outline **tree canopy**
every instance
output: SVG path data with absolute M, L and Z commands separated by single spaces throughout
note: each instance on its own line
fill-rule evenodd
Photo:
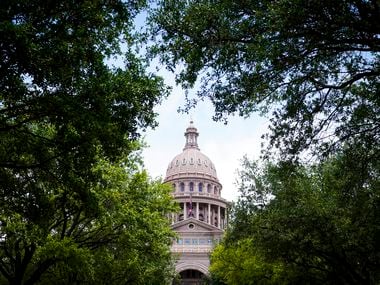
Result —
M 0 70 L 0 178 L 8 193 L 15 193 L 30 186 L 38 188 L 38 182 L 50 183 L 52 188 L 57 183 L 71 184 L 73 191 L 86 191 L 86 182 L 97 178 L 91 177 L 91 169 L 100 150 L 107 159 L 115 160 L 129 152 L 127 140 L 137 140 L 140 130 L 150 126 L 155 126 L 153 106 L 159 102 L 166 92 L 161 79 L 145 72 L 145 66 L 134 54 L 132 50 L 133 39 L 132 28 L 133 18 L 142 6 L 144 1 L 10 1 L 3 1 L 0 5 L 1 57 Z M 105 57 L 119 55 L 121 42 L 126 42 L 125 69 L 112 69 L 105 64 Z
M 76 192 L 69 188 L 47 188 L 39 192 L 40 199 L 29 207 L 37 207 L 41 215 L 38 220 L 31 216 L 24 216 L 15 208 L 13 203 L 3 204 L 0 211 L 0 228 L 2 237 L 0 243 L 0 283 L 21 284 L 166 284 L 174 274 L 174 270 L 170 247 L 173 236 L 166 215 L 176 210 L 176 206 L 170 195 L 171 188 L 160 181 L 151 181 L 144 171 L 138 171 L 137 157 L 132 156 L 115 164 L 100 158 L 91 171 L 98 173 L 103 177 L 101 183 L 93 183 L 87 200 L 83 201 Z
M 329 152 L 341 146 L 340 141 L 348 142 L 354 137 L 361 137 L 364 141 L 380 139 L 380 103 L 379 99 L 380 31 L 380 7 L 377 0 L 317 1 L 282 0 L 278 1 L 251 1 L 219 0 L 183 1 L 158 1 L 157 8 L 151 12 L 151 25 L 157 42 L 152 50 L 154 54 L 159 54 L 163 63 L 170 69 L 181 68 L 176 80 L 186 88 L 194 87 L 201 80 L 197 98 L 189 98 L 189 107 L 198 100 L 209 98 L 215 106 L 215 120 L 226 119 L 229 114 L 237 113 L 242 116 L 248 116 L 254 111 L 271 112 L 270 145 L 279 148 L 284 156 L 292 156 L 312 146 L 317 146 L 316 151 Z
M 234 209 L 230 226 L 223 244 L 213 252 L 211 270 L 214 275 L 229 284 L 378 284 L 380 277 L 379 265 L 380 257 L 380 250 L 378 242 L 380 236 L 379 225 L 380 186 L 379 182 L 380 166 L 378 161 L 373 161 L 368 150 L 358 147 L 355 151 L 351 149 L 339 154 L 322 163 L 310 166 L 297 165 L 287 162 L 259 164 L 246 159 L 240 174 L 240 186 L 241 196 Z
M 19 284 L 53 284 L 162 284 L 171 272 L 171 261 L 169 250 L 171 233 L 164 215 L 173 209 L 167 190 L 159 181 L 151 181 L 141 169 L 140 158 L 134 154 L 140 147 L 139 138 L 142 130 L 156 125 L 153 107 L 167 95 L 162 79 L 146 72 L 146 63 L 139 58 L 134 50 L 135 38 L 133 24 L 135 16 L 147 5 L 146 1 L 49 1 L 35 0 L 5 1 L 0 2 L 0 236 L 0 283 Z M 106 60 L 118 55 L 125 64 L 121 69 L 107 66 Z
M 227 120 L 232 113 L 246 117 L 257 111 L 270 117 L 266 163 L 245 160 L 240 175 L 241 196 L 233 211 L 230 227 L 225 239 L 212 254 L 211 274 L 219 281 L 228 284 L 379 284 L 379 224 L 380 97 L 380 5 L 378 0 L 333 0 L 311 1 L 289 0 L 270 1 L 264 0 L 192 0 L 188 1 L 162 0 L 150 12 L 150 25 L 155 42 L 151 50 L 171 71 L 177 71 L 177 83 L 188 89 L 197 88 L 197 95 L 189 98 L 185 109 L 189 109 L 200 100 L 210 99 L 215 109 L 214 120 Z M 302 154 L 309 151 L 319 158 L 312 163 L 304 163 Z M 282 156 L 268 160 L 273 149 Z

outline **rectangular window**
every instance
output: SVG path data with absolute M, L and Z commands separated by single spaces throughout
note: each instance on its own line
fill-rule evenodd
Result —
M 177 239 L 177 244 L 182 245 L 183 244 L 183 240 L 181 239 Z
M 191 239 L 185 239 L 184 241 L 185 245 L 190 245 L 191 243 Z
M 192 243 L 193 245 L 197 245 L 198 243 L 198 239 L 192 239 Z
M 204 245 L 207 244 L 207 240 L 205 239 L 199 239 L 199 243 L 200 245 Z

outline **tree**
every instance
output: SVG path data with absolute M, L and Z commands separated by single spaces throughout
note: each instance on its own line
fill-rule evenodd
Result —
M 210 271 L 214 279 L 225 281 L 221 284 L 235 285 L 264 284 L 284 284 L 286 280 L 284 278 L 284 266 L 280 263 L 277 264 L 265 262 L 250 239 L 246 238 L 247 239 L 242 239 L 232 245 L 220 244 L 212 251 Z
M 253 111 L 272 112 L 269 139 L 269 147 L 278 147 L 286 158 L 291 157 L 311 146 L 320 146 L 314 151 L 328 153 L 357 137 L 361 137 L 364 143 L 378 141 L 380 137 L 380 103 L 379 99 L 380 57 L 379 25 L 380 6 L 377 0 L 315 1 L 284 0 L 276 1 L 241 1 L 229 0 L 211 1 L 207 0 L 185 1 L 158 1 L 158 5 L 151 13 L 152 34 L 156 36 L 156 43 L 152 51 L 161 56 L 161 60 L 172 70 L 182 67 L 176 81 L 186 88 L 191 88 L 201 79 L 197 98 L 189 98 L 188 109 L 199 100 L 209 98 L 215 106 L 214 120 L 227 119 L 227 115 L 237 113 L 242 116 L 249 116 Z
M 372 160 L 372 155 L 368 149 L 358 146 L 355 150 L 349 148 L 326 161 L 312 166 L 281 162 L 277 164 L 267 163 L 263 168 L 259 163 L 244 162 L 246 168 L 241 171 L 241 189 L 243 193 L 235 208 L 230 230 L 227 233 L 224 247 L 213 253 L 211 270 L 229 284 L 236 282 L 235 275 L 239 278 L 248 274 L 259 284 L 278 284 L 278 279 L 283 284 L 378 284 L 380 277 L 379 265 L 380 255 L 379 240 L 380 169 L 379 160 Z M 224 258 L 230 254 L 234 255 L 227 260 L 240 260 L 237 268 L 224 267 L 231 270 L 223 270 Z M 253 173 L 258 173 L 254 180 L 250 177 Z M 263 203 L 262 195 L 269 198 Z
M 82 197 L 86 196 L 87 183 L 98 179 L 91 176 L 91 169 L 100 150 L 106 158 L 115 161 L 130 152 L 128 141 L 137 139 L 140 131 L 149 126 L 155 127 L 155 115 L 152 109 L 166 93 L 161 79 L 145 72 L 145 66 L 133 53 L 133 18 L 144 5 L 145 1 L 58 1 L 3 1 L 0 5 L 1 54 L 0 73 L 0 174 L 3 191 L 20 196 L 20 191 L 29 195 L 37 195 L 40 182 L 44 182 L 45 187 L 55 188 L 61 183 L 78 192 Z M 127 51 L 124 57 L 126 64 L 125 69 L 111 69 L 105 63 L 105 58 L 120 54 L 120 42 L 126 42 Z
M 161 218 L 170 205 L 163 190 L 154 182 L 149 182 L 145 174 L 138 174 L 135 169 L 138 164 L 137 157 L 130 155 L 140 147 L 137 143 L 142 130 L 156 125 L 153 108 L 168 93 L 161 79 L 146 72 L 146 63 L 137 57 L 134 51 L 135 37 L 133 30 L 133 18 L 147 5 L 145 1 L 48 1 L 36 0 L 6 1 L 0 3 L 0 152 L 0 263 L 1 283 L 24 284 L 61 282 L 67 284 L 92 282 L 96 278 L 100 284 L 103 280 L 95 274 L 95 254 L 104 268 L 108 264 L 112 270 L 110 279 L 103 283 L 115 282 L 117 276 L 127 283 L 128 275 L 137 283 L 168 274 L 163 270 L 168 267 L 168 230 Z M 110 167 L 120 167 L 122 161 L 127 162 L 119 186 L 104 177 Z M 124 68 L 111 68 L 104 61 L 118 55 L 126 63 Z M 156 258 L 145 257 L 145 266 L 143 260 L 143 252 L 156 254 Z M 130 188 L 134 184 L 142 193 L 138 195 Z M 117 261 L 132 272 L 121 271 Z M 143 232 L 137 222 L 149 230 Z M 127 51 L 121 53 L 121 42 Z M 112 193 L 119 197 L 120 201 L 115 201 Z M 150 193 L 157 187 L 158 194 Z M 115 260 L 112 265 L 106 261 Z M 156 266 L 163 268 L 158 272 Z
M 91 187 L 89 196 L 90 200 L 82 201 L 76 192 L 69 189 L 58 189 L 54 191 L 48 189 L 39 195 L 44 196 L 45 204 L 38 204 L 39 209 L 44 215 L 43 220 L 38 223 L 19 214 L 12 204 L 3 205 L 0 210 L 2 238 L 0 244 L 1 261 L 0 268 L 2 283 L 19 284 L 166 284 L 174 274 L 174 268 L 170 251 L 171 240 L 173 235 L 166 215 L 176 210 L 176 206 L 170 195 L 171 188 L 159 181 L 151 181 L 144 171 L 140 171 L 134 166 L 136 158 L 132 156 L 127 160 L 114 164 L 101 158 L 93 168 L 93 172 L 100 172 L 103 178 L 102 183 L 95 184 Z
M 380 6 L 377 0 L 317 1 L 283 0 L 275 1 L 196 0 L 183 1 L 160 1 L 150 14 L 151 29 L 156 41 L 152 49 L 152 55 L 160 55 L 161 60 L 170 70 L 181 68 L 176 80 L 186 89 L 200 85 L 196 98 L 188 98 L 187 110 L 199 101 L 209 97 L 215 108 L 214 120 L 226 120 L 228 115 L 236 113 L 246 117 L 256 110 L 270 116 L 269 150 L 279 149 L 281 156 L 278 162 L 269 163 L 264 167 L 246 160 L 241 183 L 242 196 L 232 216 L 232 228 L 227 234 L 225 244 L 217 250 L 213 258 L 214 275 L 230 284 L 243 280 L 245 276 L 268 277 L 263 283 L 281 279 L 284 284 L 379 284 L 379 249 L 377 242 L 379 235 L 379 210 L 380 106 L 380 21 Z M 321 159 L 313 165 L 297 162 L 302 151 L 311 151 Z M 221 259 L 226 256 L 232 260 L 241 260 L 242 269 L 228 267 Z M 243 267 L 250 263 L 248 271 Z M 250 251 L 247 243 L 253 247 Z

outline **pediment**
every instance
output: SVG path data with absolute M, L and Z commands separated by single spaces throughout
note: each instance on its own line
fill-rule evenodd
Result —
M 172 229 L 177 232 L 206 232 L 223 233 L 223 230 L 220 229 L 207 223 L 200 221 L 194 218 L 188 218 L 188 219 L 180 221 L 172 225 Z M 190 224 L 194 225 L 192 226 L 194 227 L 190 228 Z

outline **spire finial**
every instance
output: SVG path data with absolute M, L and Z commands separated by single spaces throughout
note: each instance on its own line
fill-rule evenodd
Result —
M 199 148 L 197 142 L 197 138 L 199 134 L 196 128 L 194 127 L 192 118 L 191 117 L 190 124 L 186 130 L 185 134 L 184 134 L 186 138 L 186 143 L 184 149 L 184 150 L 190 148 L 195 148 L 199 150 Z

